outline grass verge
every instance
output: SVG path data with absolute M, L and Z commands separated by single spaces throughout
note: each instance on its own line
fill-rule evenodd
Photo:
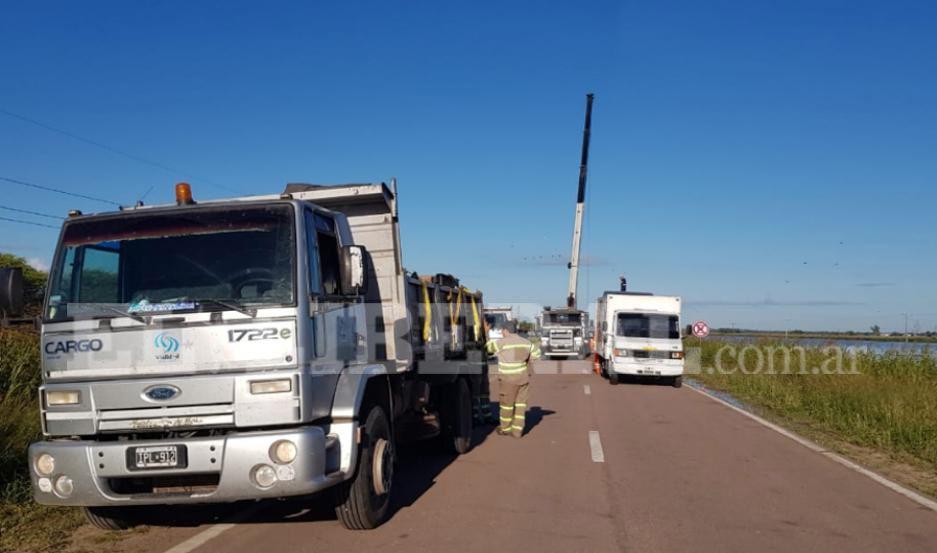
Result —
M 748 344 L 705 340 L 701 349 L 701 370 L 691 376 L 711 388 L 723 391 L 748 404 L 763 415 L 931 496 L 937 496 L 937 359 L 928 354 L 889 353 L 879 354 L 861 352 L 841 353 L 822 347 L 805 347 L 798 351 L 784 350 L 791 344 L 764 340 Z M 699 347 L 698 340 L 687 340 L 687 348 Z
M 83 523 L 78 509 L 57 508 L 38 505 L 32 501 L 27 460 L 27 446 L 40 437 L 39 415 L 36 394 L 40 380 L 38 334 L 2 328 L 0 332 L 0 551 L 59 551 L 70 542 L 71 533 Z

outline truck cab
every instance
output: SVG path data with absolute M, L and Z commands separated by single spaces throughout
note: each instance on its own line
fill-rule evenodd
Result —
M 178 187 L 176 205 L 131 208 L 97 215 L 72 214 L 63 226 L 51 270 L 42 318 L 41 342 L 43 384 L 39 391 L 44 440 L 31 445 L 29 456 L 35 500 L 41 504 L 82 506 L 93 524 L 114 529 L 145 521 L 146 506 L 300 496 L 333 488 L 336 513 L 348 528 L 372 528 L 387 518 L 398 434 L 413 419 L 421 422 L 420 436 L 441 436 L 458 452 L 466 451 L 471 437 L 470 380 L 485 362 L 477 310 L 470 333 L 468 307 L 483 308 L 481 295 L 452 282 L 423 284 L 402 269 L 395 188 L 380 184 L 334 186 L 292 185 L 281 194 L 195 203 L 187 185 Z M 448 317 L 418 321 L 419 312 L 444 312 L 437 303 L 444 302 Z M 420 365 L 441 364 L 421 375 Z
M 539 325 L 541 332 L 541 350 L 544 357 L 549 358 L 566 358 L 583 359 L 587 356 L 588 340 L 587 333 L 588 317 L 587 313 L 578 309 L 546 307 L 540 315 Z
M 633 292 L 607 292 L 598 300 L 596 315 L 596 345 L 595 352 L 597 369 L 613 384 L 617 384 L 622 376 L 663 378 L 677 388 L 681 386 L 684 369 L 684 354 L 680 331 L 681 298 L 674 296 L 656 296 L 647 293 Z

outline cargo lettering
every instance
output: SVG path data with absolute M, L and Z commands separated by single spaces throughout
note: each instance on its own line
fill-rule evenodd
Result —
M 103 342 L 99 339 L 83 339 L 81 340 L 73 340 L 50 342 L 45 344 L 44 349 L 47 354 L 52 355 L 66 353 L 72 353 L 97 352 L 103 350 Z

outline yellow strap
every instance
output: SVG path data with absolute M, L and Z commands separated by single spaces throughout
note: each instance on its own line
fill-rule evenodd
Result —
M 453 346 L 455 346 L 455 341 L 457 332 L 456 328 L 458 324 L 458 318 L 461 311 L 463 296 L 463 289 L 460 285 L 458 289 L 457 299 L 454 308 L 452 301 L 452 291 L 450 291 L 448 297 L 449 301 L 450 325 L 450 329 Z
M 503 417 L 499 417 L 502 422 L 511 422 L 514 420 L 510 417 L 506 417 L 508 418 Z
M 473 318 L 473 326 L 474 338 L 477 343 L 480 339 L 481 333 L 481 327 L 480 318 L 476 303 L 475 296 L 471 294 L 471 302 Z
M 510 406 L 501 405 L 500 408 L 503 409 L 509 410 L 513 410 L 514 407 Z
M 521 431 L 525 428 L 522 426 L 512 425 L 511 428 L 515 430 L 521 430 Z
M 517 407 L 527 407 L 527 404 L 525 403 L 515 403 L 514 406 Z
M 430 341 L 431 335 L 431 328 L 432 312 L 429 295 L 428 288 L 425 282 L 422 282 L 422 291 L 424 307 L 424 314 L 423 337 L 424 342 Z

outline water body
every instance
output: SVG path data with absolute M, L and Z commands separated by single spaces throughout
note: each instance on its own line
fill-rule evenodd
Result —
M 880 354 L 894 351 L 912 354 L 928 354 L 937 358 L 937 344 L 897 341 L 851 340 L 789 337 L 788 339 L 778 339 L 778 341 L 785 342 L 795 345 L 801 345 L 807 347 L 822 347 L 832 345 L 840 347 L 847 351 L 862 351 Z M 720 341 L 750 343 L 756 342 L 762 338 L 755 336 L 728 336 L 720 335 L 712 338 Z

